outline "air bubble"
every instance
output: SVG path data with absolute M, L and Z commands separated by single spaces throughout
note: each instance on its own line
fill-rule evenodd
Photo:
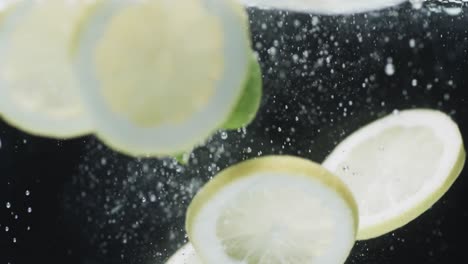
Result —
M 385 73 L 389 76 L 391 76 L 395 74 L 395 68 L 394 64 L 390 61 L 388 62 L 387 63 L 385 67 Z
M 225 140 L 229 137 L 228 136 L 227 132 L 224 132 L 224 130 L 221 134 L 221 139 Z
M 463 10 L 461 7 L 457 6 L 455 7 L 444 7 L 443 9 L 445 13 L 452 16 L 456 16 L 460 14 Z

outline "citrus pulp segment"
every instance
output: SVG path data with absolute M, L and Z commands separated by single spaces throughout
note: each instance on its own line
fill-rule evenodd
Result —
M 172 256 L 170 258 L 166 263 L 167 264 L 202 264 L 193 247 L 190 243 L 188 243 L 181 248 Z
M 416 109 L 398 112 L 378 120 L 356 131 L 337 146 L 324 162 L 323 166 L 335 173 L 347 184 L 356 198 L 359 207 L 360 217 L 360 224 L 358 234 L 358 239 L 366 239 L 376 237 L 392 231 L 406 224 L 430 208 L 449 188 L 461 172 L 465 161 L 465 153 L 460 131 L 450 117 L 438 111 L 422 109 Z
M 386 8 L 400 4 L 407 0 L 238 0 L 248 6 L 254 6 L 264 8 L 282 9 L 301 12 L 308 12 L 322 14 L 344 14 L 357 13 Z
M 101 4 L 87 19 L 86 23 L 78 33 L 79 42 L 74 57 L 77 71 L 85 85 L 82 90 L 82 98 L 96 124 L 97 135 L 112 148 L 131 155 L 140 156 L 150 155 L 159 156 L 171 155 L 192 149 L 195 145 L 202 142 L 226 120 L 240 97 L 248 73 L 250 49 L 248 22 L 245 11 L 240 12 L 240 5 L 232 0 L 185 0 L 183 1 L 108 1 Z
M 90 3 L 79 1 L 68 1 L 51 0 L 47 1 L 19 1 L 2 20 L 0 28 L 0 111 L 6 121 L 18 128 L 35 135 L 60 138 L 66 138 L 78 136 L 89 133 L 92 129 L 90 121 L 83 110 L 78 94 L 79 85 L 73 71 L 69 58 L 68 47 L 75 25 L 79 23 L 82 14 L 89 7 Z
M 344 263 L 354 243 L 358 223 L 356 203 L 345 185 L 335 176 L 319 165 L 300 158 L 285 156 L 269 156 L 240 163 L 221 172 L 202 188 L 192 201 L 187 212 L 186 227 L 190 240 L 201 260 L 208 264 L 221 263 L 274 264 L 331 263 Z

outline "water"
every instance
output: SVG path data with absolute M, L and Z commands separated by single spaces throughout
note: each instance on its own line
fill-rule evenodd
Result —
M 198 189 L 220 170 L 240 161 L 270 154 L 293 154 L 321 162 L 333 147 L 352 131 L 378 117 L 407 108 L 424 107 L 439 109 L 449 114 L 459 123 L 464 139 L 468 142 L 468 17 L 463 3 L 451 1 L 425 3 L 414 1 L 397 8 L 351 16 L 332 17 L 285 12 L 250 9 L 253 45 L 260 59 L 264 75 L 264 93 L 260 111 L 255 121 L 248 127 L 234 131 L 223 131 L 214 135 L 207 144 L 196 149 L 191 155 L 188 166 L 181 166 L 171 159 L 135 159 L 112 152 L 92 137 L 66 141 L 53 141 L 26 135 L 4 124 L 0 124 L 0 202 L 5 206 L 0 206 L 0 263 L 29 263 L 33 262 L 102 264 L 109 263 L 161 263 L 187 240 L 184 229 L 185 210 Z M 468 173 L 466 169 L 451 189 L 432 209 L 408 225 L 378 239 L 357 243 L 347 263 L 468 263 L 464 240 L 468 235 L 468 207 Z

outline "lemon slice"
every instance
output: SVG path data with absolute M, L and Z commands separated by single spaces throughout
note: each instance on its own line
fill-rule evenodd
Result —
M 433 110 L 418 109 L 402 111 L 380 119 L 360 129 L 348 137 L 336 147 L 322 165 L 339 176 L 349 187 L 356 198 L 359 208 L 360 224 L 358 234 L 358 239 L 366 239 L 379 236 L 398 228 L 406 224 L 417 217 L 431 207 L 450 187 L 462 170 L 465 160 L 465 153 L 460 132 L 456 124 L 446 114 Z
M 78 32 L 78 43 L 75 54 L 76 68 L 84 84 L 81 95 L 96 125 L 97 135 L 112 148 L 133 156 L 143 156 L 147 155 L 162 156 L 187 151 L 203 141 L 226 121 L 238 102 L 248 77 L 250 51 L 248 20 L 245 11 L 237 2 L 229 0 L 186 0 L 182 1 L 106 1 L 90 15 Z
M 283 9 L 287 10 L 303 12 L 309 12 L 321 14 L 344 14 L 357 13 L 387 8 L 393 6 L 406 2 L 406 0 L 238 0 L 249 6 L 253 6 L 263 8 Z
M 195 251 L 191 243 L 188 243 L 185 245 L 176 252 L 166 263 L 167 264 L 202 264 L 202 263 Z
M 78 82 L 73 72 L 72 65 L 69 60 L 68 44 L 71 39 L 74 26 L 78 23 L 82 14 L 90 6 L 83 1 L 71 1 L 50 0 L 46 1 L 19 1 L 2 19 L 0 29 L 0 110 L 5 120 L 14 126 L 32 134 L 49 137 L 66 138 L 78 136 L 90 132 L 91 128 L 90 121 L 84 112 L 77 92 L 78 88 Z
M 358 221 L 356 205 L 349 191 L 339 179 L 319 165 L 304 159 L 286 156 L 270 156 L 244 162 L 223 171 L 202 188 L 192 201 L 187 212 L 186 227 L 191 242 L 201 260 L 206 264 L 225 263 L 265 264 L 344 263 L 354 243 Z

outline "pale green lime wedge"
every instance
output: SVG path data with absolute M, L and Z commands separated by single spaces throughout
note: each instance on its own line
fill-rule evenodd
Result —
M 190 240 L 201 260 L 207 264 L 224 263 L 265 264 L 344 263 L 354 243 L 358 224 L 357 207 L 351 194 L 341 180 L 319 165 L 300 158 L 285 156 L 269 156 L 240 163 L 221 172 L 202 188 L 192 201 L 187 212 L 186 227 Z
M 249 77 L 244 87 L 241 97 L 226 123 L 223 126 L 224 129 L 237 129 L 244 126 L 249 124 L 255 117 L 260 106 L 262 94 L 262 75 L 261 71 L 260 66 L 255 56 L 252 56 L 250 65 L 249 70 Z
M 262 8 L 286 10 L 290 10 L 298 12 L 302 12 L 324 14 L 350 14 L 382 9 L 398 5 L 406 1 L 407 0 L 238 0 L 248 6 L 253 6 Z
M 465 152 L 460 132 L 456 124 L 445 114 L 435 110 L 415 109 L 395 113 L 374 122 L 360 129 L 348 137 L 335 148 L 325 161 L 323 165 L 341 178 L 351 190 L 356 198 L 359 208 L 360 224 L 358 234 L 358 239 L 367 239 L 376 237 L 392 231 L 406 224 L 420 215 L 431 207 L 452 185 L 460 173 L 465 163 Z
M 111 147 L 124 153 L 135 156 L 165 156 L 186 151 L 201 143 L 222 125 L 232 112 L 240 98 L 247 78 L 251 54 L 247 16 L 241 5 L 235 0 L 187 0 L 183 1 L 103 1 L 93 12 L 89 13 L 85 22 L 77 29 L 76 44 L 70 47 L 74 55 L 75 67 L 82 82 L 81 97 L 95 124 L 98 137 Z
M 16 127 L 32 134 L 49 137 L 64 138 L 79 136 L 89 133 L 92 129 L 90 120 L 83 109 L 78 94 L 79 84 L 74 74 L 69 58 L 68 45 L 75 27 L 79 22 L 84 12 L 90 5 L 81 1 L 70 2 L 58 0 L 50 0 L 45 2 L 33 1 L 19 1 L 12 7 L 8 9 L 7 15 L 0 17 L 0 64 L 0 110 L 4 120 Z
M 202 264 L 202 263 L 195 251 L 193 247 L 190 243 L 188 243 L 185 245 L 176 252 L 166 263 L 167 264 Z

